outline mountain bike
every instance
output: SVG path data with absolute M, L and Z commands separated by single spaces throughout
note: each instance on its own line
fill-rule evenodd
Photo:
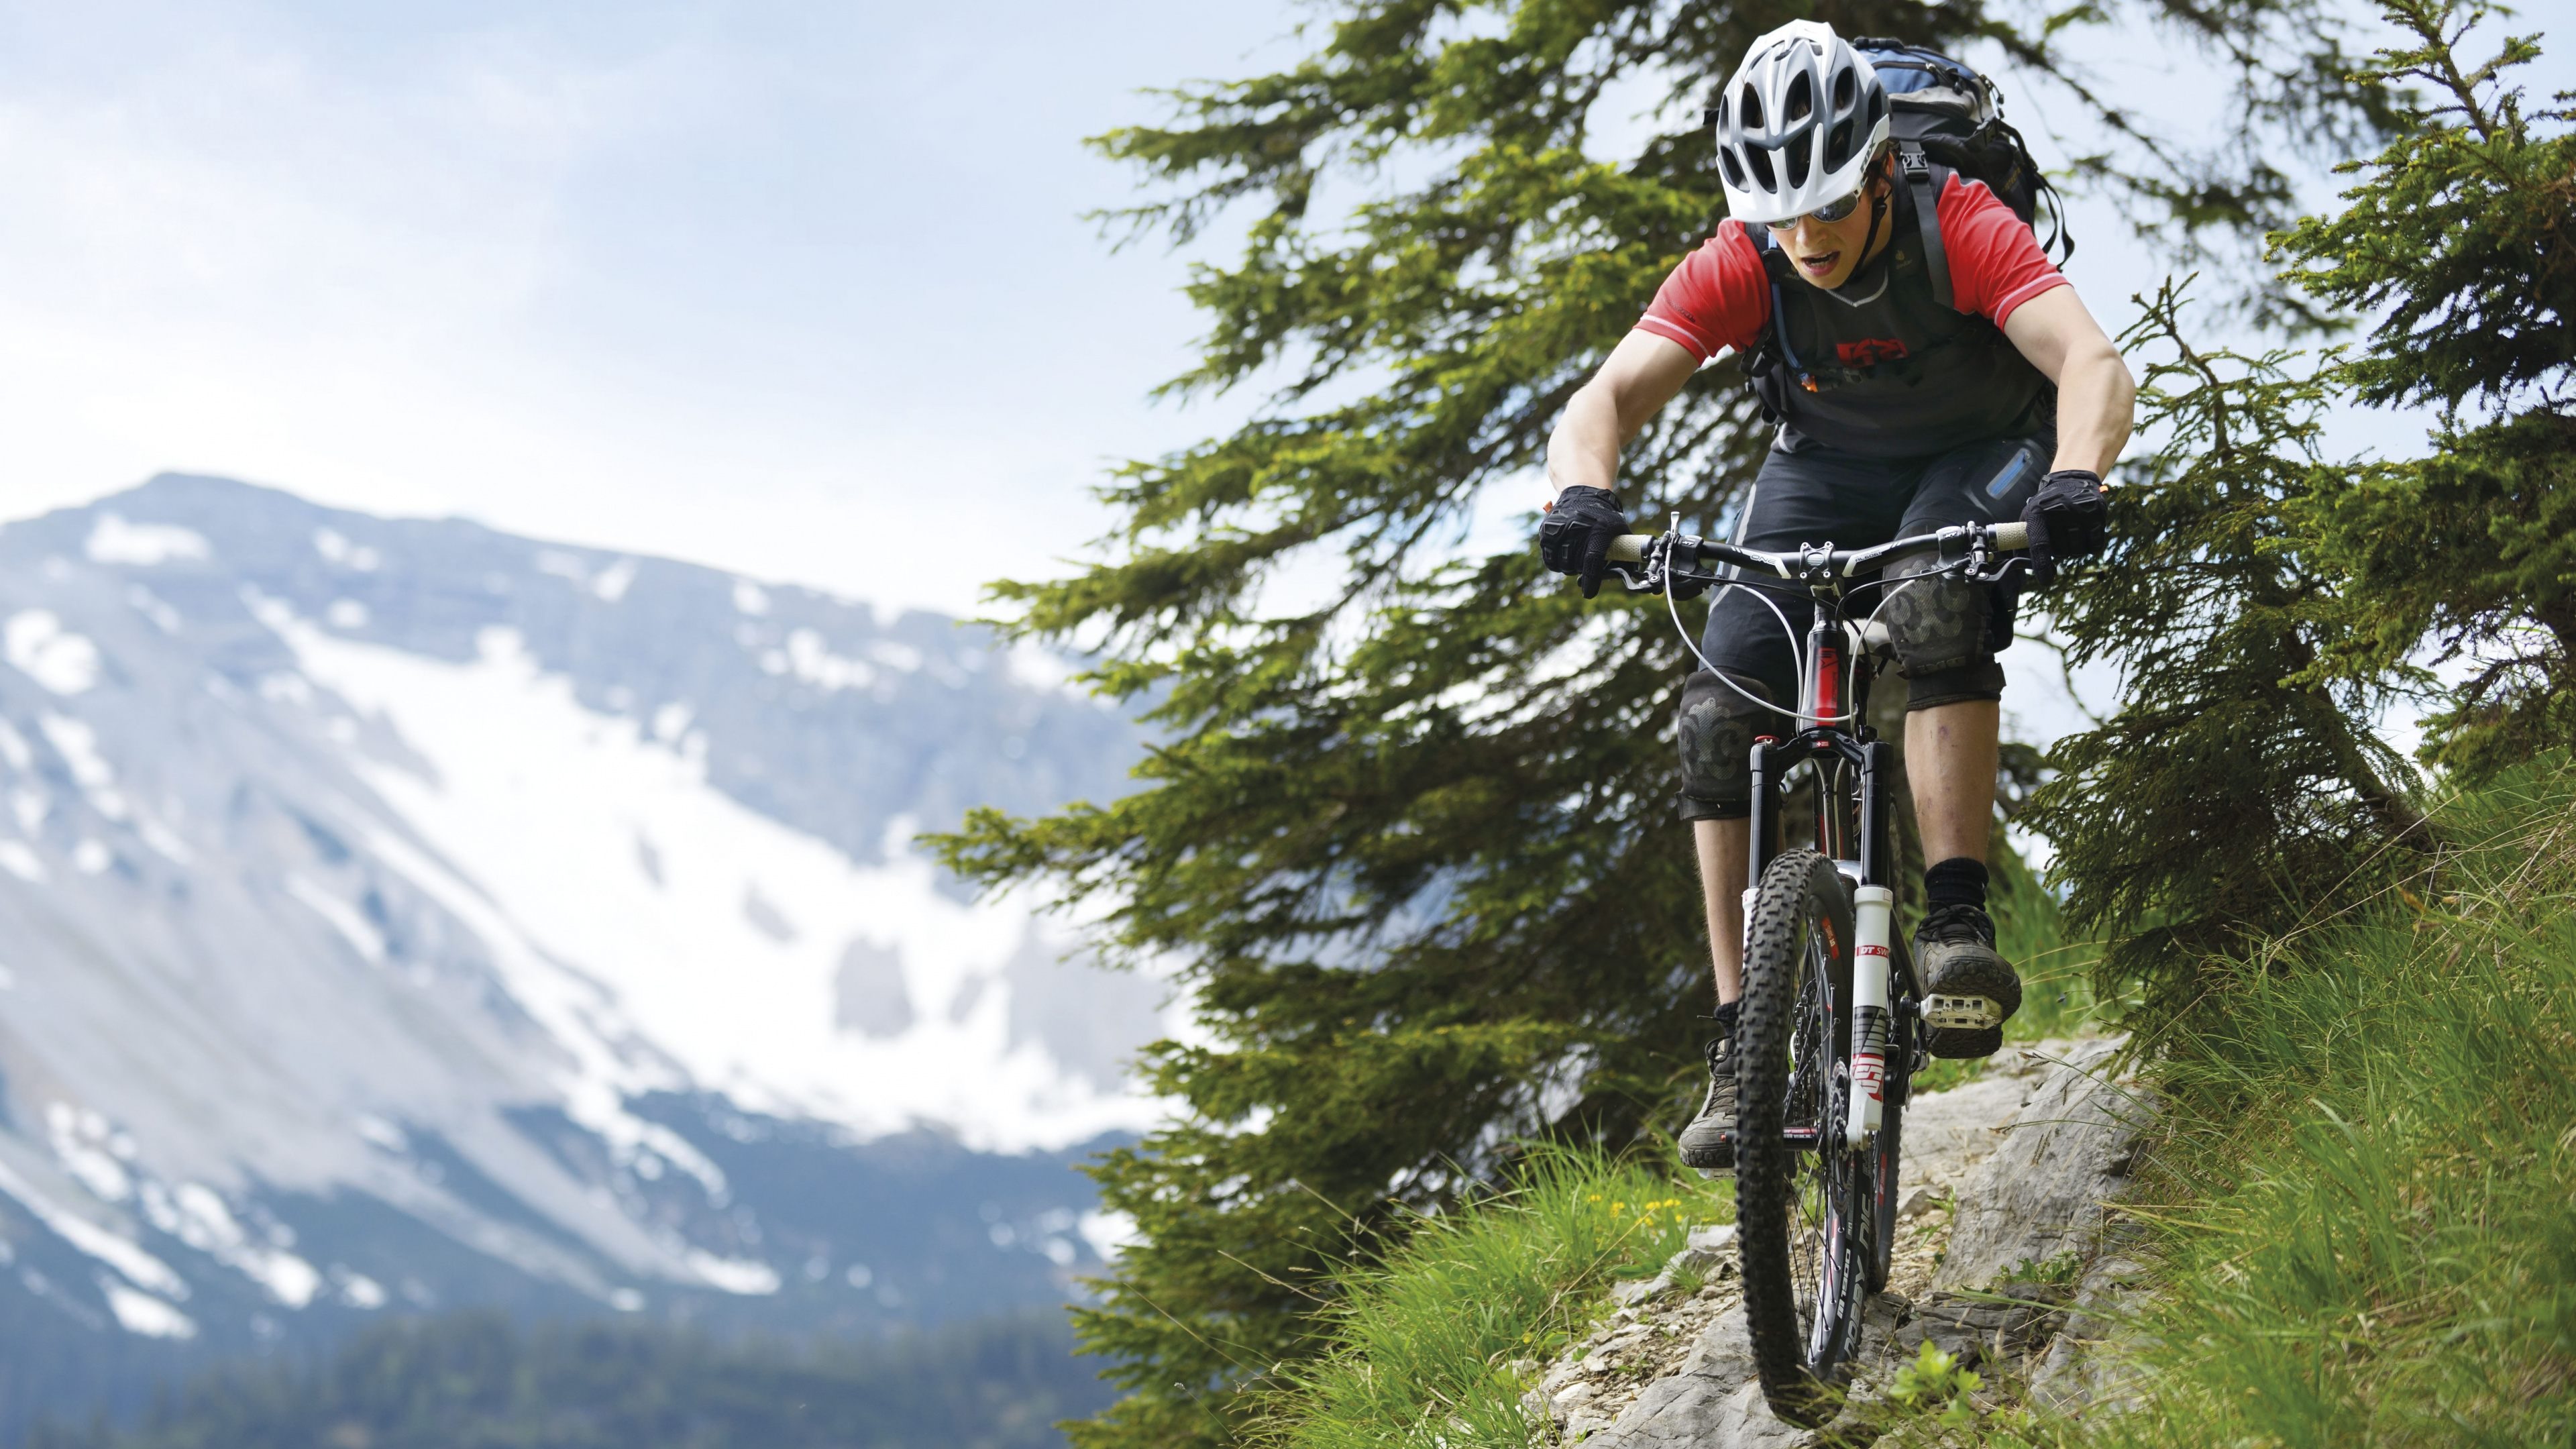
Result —
M 2001 557 L 2027 545 L 2023 524 L 1959 526 L 1855 551 L 1815 545 L 1776 555 L 1679 533 L 1622 536 L 1610 553 L 1632 590 L 1662 592 L 1695 657 L 1699 652 L 1671 599 L 1673 583 L 1754 589 L 1788 631 L 1802 671 L 1798 708 L 1781 711 L 1782 729 L 1756 739 L 1737 1065 L 1736 1197 L 1748 1329 L 1765 1397 L 1778 1418 L 1807 1427 L 1822 1425 L 1840 1408 L 1868 1297 L 1885 1286 L 1893 1247 L 1903 1115 L 1913 1074 L 1926 1064 L 1932 1027 L 1982 1024 L 1982 1018 L 1948 1019 L 1948 1003 L 1923 1000 L 1906 943 L 1894 937 L 1894 749 L 1866 723 L 1870 685 L 1892 654 L 1878 612 L 1912 581 L 1950 575 L 1993 583 L 2021 561 Z M 1813 843 L 1783 842 L 1784 790 L 1795 778 L 1812 788 Z M 1937 551 L 1935 568 L 1890 583 L 1878 576 L 1890 561 Z M 1813 619 L 1802 643 L 1772 595 L 1810 604 Z M 1873 590 L 1881 597 L 1857 623 L 1855 605 Z M 1704 570 L 1710 561 L 1733 568 L 1732 577 Z

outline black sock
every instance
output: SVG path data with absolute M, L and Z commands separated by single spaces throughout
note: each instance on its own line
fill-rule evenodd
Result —
M 1987 901 L 1989 873 L 1984 863 L 1965 857 L 1954 857 L 1931 865 L 1925 872 L 1927 904 L 1932 909 L 1953 905 L 1969 905 L 1983 909 Z
M 1717 1031 L 1721 1035 L 1731 1037 L 1736 1029 L 1738 1023 L 1740 1000 L 1721 1003 L 1717 1008 L 1713 1017 Z

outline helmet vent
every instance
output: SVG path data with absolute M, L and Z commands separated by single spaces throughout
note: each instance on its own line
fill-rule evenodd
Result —
M 1886 83 L 1869 59 L 1819 20 L 1792 20 L 1756 39 L 1738 70 L 1712 94 L 1704 119 L 1715 128 L 1714 147 L 1730 213 L 1738 217 L 1767 220 L 1844 204 L 1866 181 L 1865 173 L 1890 135 Z

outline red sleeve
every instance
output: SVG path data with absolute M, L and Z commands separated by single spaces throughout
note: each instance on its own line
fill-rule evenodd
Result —
M 1966 181 L 1953 172 L 1938 201 L 1939 227 L 1951 274 L 1954 304 L 1960 311 L 1984 314 L 2000 327 L 2022 303 L 2053 288 L 2071 284 L 2050 264 L 2030 228 L 1981 182 Z
M 1715 234 L 1672 270 L 1636 327 L 1679 344 L 1704 362 L 1726 348 L 1745 350 L 1757 343 L 1769 321 L 1770 282 L 1759 256 L 1740 224 L 1732 219 L 1721 222 Z

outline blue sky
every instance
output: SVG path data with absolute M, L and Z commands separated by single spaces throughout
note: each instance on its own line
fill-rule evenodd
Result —
M 225 473 L 380 512 L 468 515 L 511 530 L 694 559 L 885 603 L 970 611 L 985 578 L 1043 572 L 1107 523 L 1086 493 L 1108 459 L 1154 453 L 1226 426 L 1244 403 L 1149 406 L 1147 390 L 1186 365 L 1198 324 L 1178 294 L 1184 261 L 1151 244 L 1113 255 L 1081 213 L 1130 196 L 1130 176 L 1084 151 L 1080 137 L 1159 113 L 1138 88 L 1282 62 L 1304 8 L 1266 0 L 826 6 L 777 0 L 489 0 L 356 6 L 229 0 L 0 3 L 0 516 L 89 499 L 167 468 Z M 2165 135 L 2211 112 L 2209 67 L 2108 28 L 2088 37 L 2105 81 Z M 2160 273 L 2101 208 L 2084 207 L 2074 278 L 2107 325 Z M 2054 160 L 2045 125 L 2075 119 L 2063 99 L 2015 93 L 2010 110 Z M 1488 509 L 1478 535 L 1515 528 L 1533 490 Z M 1603 114 L 1605 145 L 1644 128 Z M 2569 83 L 2563 57 L 2532 88 Z M 2372 430 L 2403 447 L 2415 423 Z M 961 520 L 988 532 L 944 546 Z
M 952 7 L 736 3 L 460 3 L 371 5 L 105 2 L 0 5 L 0 514 L 18 516 L 124 487 L 164 467 L 226 473 L 380 511 L 467 515 L 516 530 L 687 557 L 882 601 L 967 609 L 996 557 L 1030 571 L 1101 527 L 1084 491 L 1107 458 L 1170 447 L 1229 417 L 1146 406 L 1148 388 L 1185 365 L 1196 324 L 1176 291 L 1181 264 L 1157 247 L 1112 255 L 1080 213 L 1128 195 L 1129 178 L 1081 149 L 1080 137 L 1156 113 L 1138 87 L 1236 70 L 1294 23 L 1285 7 L 1160 0 Z M 964 517 L 998 537 L 949 554 L 924 535 Z

